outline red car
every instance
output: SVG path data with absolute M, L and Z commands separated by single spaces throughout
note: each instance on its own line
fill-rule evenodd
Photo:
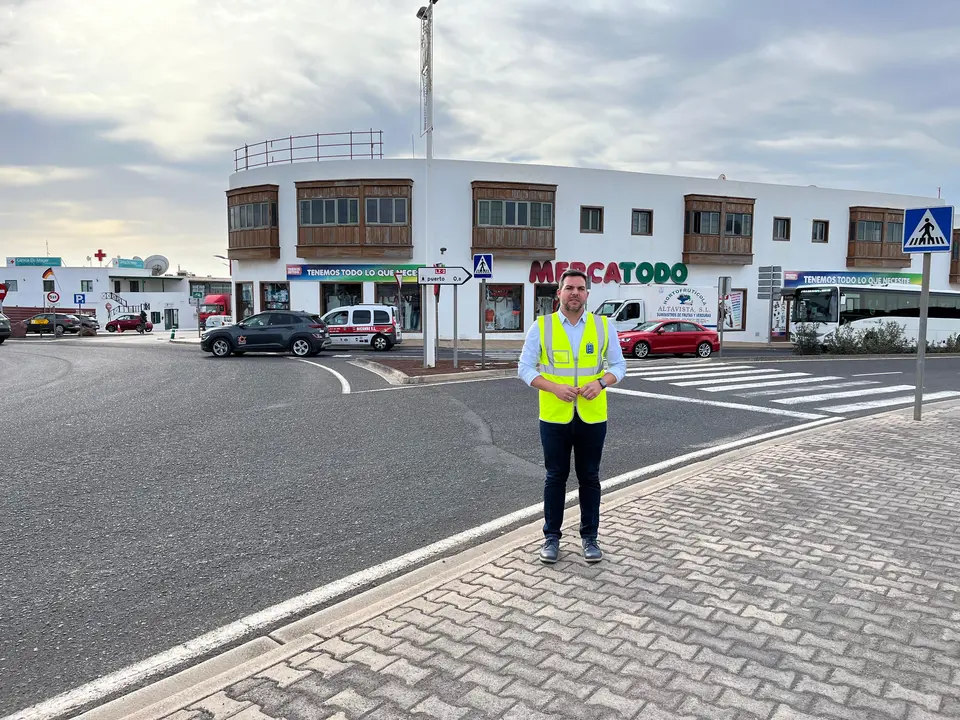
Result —
M 695 354 L 702 358 L 706 358 L 719 349 L 719 337 L 717 332 L 690 321 L 667 320 L 642 322 L 632 329 L 618 332 L 619 341 L 624 354 L 631 354 L 635 357 L 642 358 L 652 354 Z
M 105 328 L 108 332 L 114 332 L 118 331 L 122 332 L 126 330 L 136 330 L 141 323 L 141 319 L 139 314 L 122 314 L 106 323 Z M 146 321 L 145 328 L 145 332 L 151 332 L 153 328 L 152 322 Z

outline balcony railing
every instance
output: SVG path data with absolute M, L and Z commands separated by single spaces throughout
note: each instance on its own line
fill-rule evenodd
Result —
M 300 162 L 315 162 L 325 159 L 383 159 L 383 130 L 371 130 L 293 136 L 265 141 L 235 149 L 235 171 L 280 164 Z

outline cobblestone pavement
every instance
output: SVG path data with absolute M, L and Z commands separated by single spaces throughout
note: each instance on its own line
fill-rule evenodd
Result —
M 431 718 L 457 720 L 480 718 L 762 718 L 770 720 L 844 718 L 923 720 L 960 717 L 960 487 L 957 468 L 960 408 L 928 405 L 920 425 L 907 413 L 872 417 L 826 427 L 711 468 L 667 488 L 604 510 L 601 533 L 607 555 L 600 565 L 586 566 L 574 536 L 565 536 L 558 565 L 541 566 L 532 543 L 337 635 L 320 638 L 307 650 L 167 716 L 172 720 L 203 720 Z

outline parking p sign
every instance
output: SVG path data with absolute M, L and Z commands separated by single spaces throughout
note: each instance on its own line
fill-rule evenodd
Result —
M 85 298 L 85 294 L 74 294 L 73 298 L 74 300 L 74 304 L 78 306 L 82 306 L 86 303 Z

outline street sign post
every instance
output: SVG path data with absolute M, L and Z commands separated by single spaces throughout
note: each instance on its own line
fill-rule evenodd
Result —
M 0 283 L 0 309 L 2 309 L 3 302 L 7 294 L 8 290 L 6 284 Z
M 726 308 L 726 303 L 729 297 L 732 286 L 732 276 L 720 276 L 718 283 L 719 306 L 718 313 L 718 336 L 719 342 L 718 357 L 722 357 L 723 351 L 723 334 L 725 322 Z
M 74 295 L 74 304 L 79 307 L 85 304 L 85 295 L 79 293 Z
M 773 307 L 774 299 L 778 297 L 782 288 L 782 266 L 759 266 L 757 299 L 769 301 L 768 314 L 768 342 L 772 342 L 773 332 Z
M 902 251 L 909 254 L 923 253 L 921 296 L 920 300 L 915 398 L 914 403 L 914 421 L 921 420 L 929 303 L 930 278 L 932 253 L 951 253 L 954 216 L 953 205 L 909 209 L 905 210 L 904 217 Z
M 190 296 L 194 299 L 202 299 L 203 297 L 203 292 L 201 291 L 193 291 Z
M 453 340 L 454 358 L 453 367 L 458 368 L 457 305 L 457 288 L 472 279 L 472 275 L 466 268 L 458 266 L 454 267 L 444 266 L 425 267 L 421 265 L 418 269 L 418 282 L 421 286 L 432 285 L 436 286 L 447 285 L 453 286 L 454 301 Z M 437 318 L 435 331 L 437 339 L 439 336 L 438 319 Z M 424 329 L 426 325 L 426 318 L 424 317 Z M 426 331 L 423 338 L 427 337 Z
M 47 299 L 51 304 L 51 306 L 55 306 L 59 302 L 60 296 L 57 292 L 54 291 L 47 293 Z
M 486 280 L 492 278 L 493 270 L 493 253 L 480 253 L 473 255 L 473 276 L 481 280 L 481 304 L 480 313 L 481 343 L 481 369 L 485 368 L 486 326 L 483 316 L 483 307 L 486 297 Z

